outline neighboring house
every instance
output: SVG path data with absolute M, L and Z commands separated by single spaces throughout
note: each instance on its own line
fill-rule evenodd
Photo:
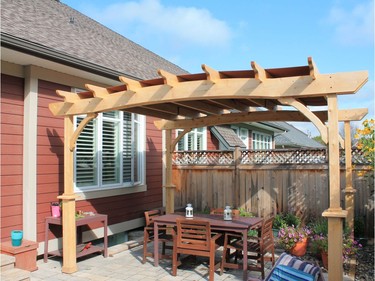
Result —
M 258 150 L 277 149 L 300 148 L 325 148 L 324 145 L 312 139 L 289 123 L 285 122 L 252 122 L 250 123 L 243 123 L 231 125 L 227 125 L 213 126 L 208 128 L 199 128 L 193 129 L 190 133 L 186 134 L 182 140 L 178 143 L 177 150 L 233 150 L 236 146 L 244 150 Z
M 274 149 L 275 147 L 275 134 L 284 132 L 283 128 L 269 122 L 254 122 L 248 123 L 235 124 L 228 126 L 214 126 L 209 129 L 219 142 L 219 145 L 214 148 L 223 150 L 229 150 L 233 149 L 237 146 L 243 149 L 255 150 Z
M 25 239 L 39 242 L 38 254 L 43 253 L 44 227 L 45 216 L 51 216 L 50 205 L 64 191 L 64 157 L 63 152 L 64 130 L 64 119 L 54 117 L 48 108 L 49 104 L 63 99 L 56 95 L 56 90 L 81 91 L 86 83 L 106 87 L 120 85 L 119 75 L 138 80 L 158 78 L 157 70 L 162 69 L 175 74 L 184 74 L 188 72 L 105 27 L 59 1 L 49 0 L 1 0 L 1 203 L 1 240 L 9 239 L 11 230 L 23 229 Z M 162 175 L 162 132 L 156 129 L 153 118 L 133 113 L 117 112 L 106 112 L 88 125 L 78 139 L 75 157 L 75 191 L 79 197 L 76 204 L 77 210 L 90 211 L 107 214 L 109 221 L 109 234 L 119 234 L 122 238 L 124 232 L 144 225 L 143 211 L 163 205 Z M 50 249 L 58 248 L 58 238 L 61 234 L 50 235 Z M 76 126 L 82 118 L 78 116 L 73 119 Z M 100 230 L 95 230 L 93 236 L 100 236 Z M 88 231 L 83 235 L 92 235 Z
M 317 149 L 321 149 L 326 148 L 326 146 L 316 141 L 301 131 L 296 128 L 288 122 L 272 122 L 280 126 L 278 127 L 284 128 L 284 132 L 275 135 L 276 148 L 284 149 L 291 148 L 296 148 Z

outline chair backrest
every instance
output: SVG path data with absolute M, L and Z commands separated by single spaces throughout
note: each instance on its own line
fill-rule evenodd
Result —
M 146 226 L 152 226 L 153 224 L 153 219 L 158 216 L 163 215 L 163 212 L 161 210 L 157 209 L 153 210 L 147 211 L 144 212 L 145 218 Z
M 224 213 L 224 208 L 211 208 L 210 210 L 210 214 L 216 214 L 223 215 Z M 238 216 L 240 215 L 240 211 L 237 209 L 232 209 L 232 216 Z
M 272 228 L 274 217 L 270 217 L 263 222 L 261 230 L 261 238 L 263 246 L 263 251 L 267 251 L 269 249 L 274 247 L 274 238 Z
M 176 219 L 177 227 L 177 241 L 176 239 L 177 247 L 179 248 L 203 251 L 210 251 L 210 247 L 211 231 L 210 224 L 208 221 L 200 220 L 195 220 L 180 218 Z

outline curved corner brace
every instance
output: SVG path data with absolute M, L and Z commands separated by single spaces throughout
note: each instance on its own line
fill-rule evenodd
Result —
M 192 130 L 192 128 L 187 128 L 185 129 L 184 129 L 182 133 L 181 133 L 176 137 L 171 144 L 171 151 L 172 153 L 175 149 L 176 144 L 182 139 L 183 136 L 184 138 L 185 134 L 186 134 Z
M 70 140 L 69 147 L 70 151 L 72 151 L 74 150 L 76 145 L 76 141 L 78 138 L 80 134 L 88 123 L 92 120 L 98 116 L 98 113 L 92 113 L 94 114 L 89 114 L 81 121 L 79 125 L 74 132 Z
M 316 126 L 319 131 L 321 135 L 322 140 L 327 144 L 328 142 L 328 131 L 326 125 L 311 111 L 304 105 L 293 98 L 279 98 L 278 100 L 283 104 L 287 105 L 292 106 L 298 110 L 305 116 Z

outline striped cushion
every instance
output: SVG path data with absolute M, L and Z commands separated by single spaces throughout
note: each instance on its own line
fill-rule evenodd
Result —
M 324 280 L 320 273 L 320 269 L 319 266 L 317 266 L 308 262 L 305 262 L 297 258 L 286 253 L 282 253 L 276 262 L 274 268 L 270 274 L 265 280 L 269 281 L 272 274 L 275 269 L 278 265 L 282 265 L 290 267 L 311 275 L 315 278 L 312 280 Z
M 312 275 L 288 266 L 283 265 L 279 265 L 277 266 L 276 266 L 270 277 L 269 281 L 314 281 L 314 276 Z

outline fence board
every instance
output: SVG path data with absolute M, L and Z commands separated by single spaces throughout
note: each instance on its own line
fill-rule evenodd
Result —
M 226 166 L 225 168 L 218 166 L 174 166 L 174 178 L 176 186 L 180 186 L 180 191 L 176 190 L 175 195 L 175 204 L 182 207 L 191 202 L 198 212 L 211 207 L 224 207 L 227 203 L 233 207 L 243 207 L 258 216 L 264 216 L 278 212 L 289 212 L 296 213 L 305 220 L 314 217 L 320 217 L 323 211 L 329 207 L 328 168 L 324 163 L 316 165 L 264 165 L 260 166 L 254 165 L 241 165 L 237 167 L 239 190 L 234 188 L 235 167 Z M 365 218 L 365 229 L 367 237 L 374 237 L 374 223 L 373 184 L 363 177 L 359 177 L 357 173 L 361 168 L 357 166 L 353 171 L 353 187 L 358 190 L 355 195 L 355 216 Z M 341 189 L 345 189 L 345 169 L 341 168 Z M 344 207 L 344 192 L 341 199 Z

